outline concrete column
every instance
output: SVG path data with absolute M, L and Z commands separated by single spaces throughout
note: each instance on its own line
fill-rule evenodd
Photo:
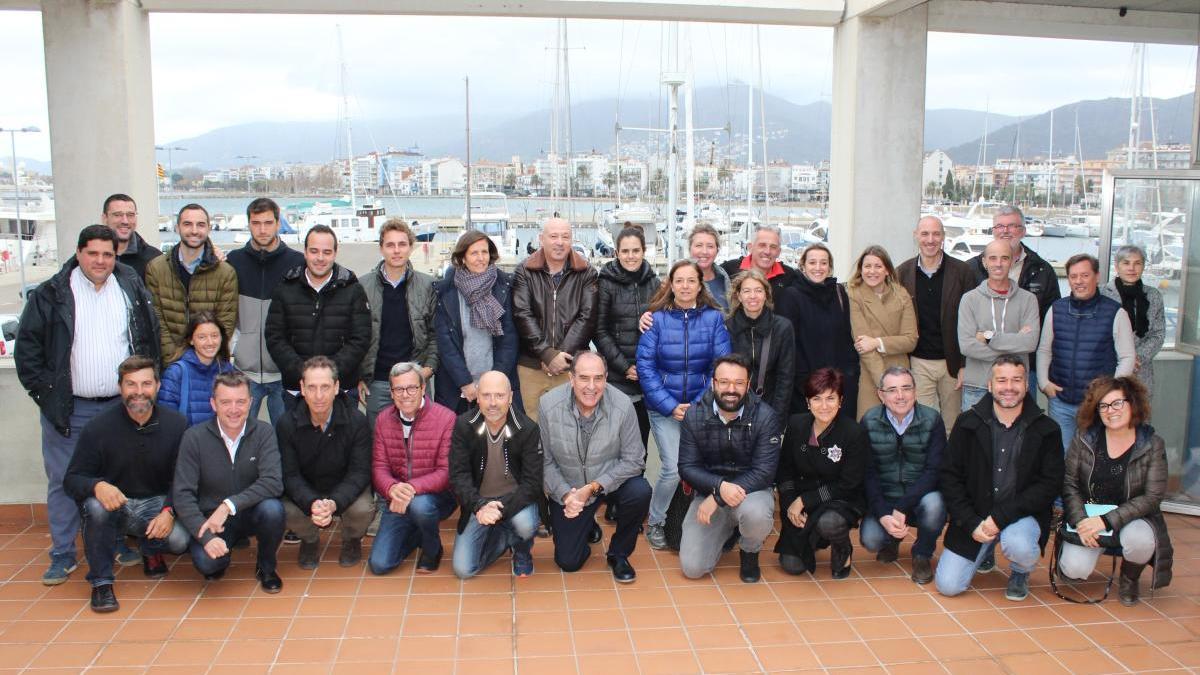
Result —
M 924 124 L 928 11 L 925 3 L 890 17 L 853 17 L 835 27 L 834 48 L 829 241 L 839 279 L 849 279 L 853 259 L 870 243 L 885 246 L 896 264 L 916 253 L 911 233 L 920 214 Z
M 60 262 L 73 255 L 80 228 L 99 221 L 104 198 L 118 192 L 132 195 L 140 208 L 139 233 L 154 245 L 159 241 L 156 224 L 158 209 L 148 15 L 130 0 L 42 0 L 42 12 L 51 149 L 55 188 L 58 255 Z

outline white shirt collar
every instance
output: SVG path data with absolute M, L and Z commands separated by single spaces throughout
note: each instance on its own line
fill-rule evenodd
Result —
M 315 292 L 319 293 L 333 278 L 332 272 L 327 276 L 324 282 L 318 285 L 314 282 L 308 271 L 307 266 L 304 271 L 306 281 L 310 287 L 312 287 Z
M 218 430 L 232 461 L 236 458 L 236 454 L 241 441 L 245 434 L 249 420 L 247 420 L 243 425 L 236 437 L 230 438 L 225 432 L 219 421 L 217 424 Z

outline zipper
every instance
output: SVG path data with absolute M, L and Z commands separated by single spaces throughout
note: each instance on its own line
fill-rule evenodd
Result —
M 688 337 L 689 327 L 689 310 L 683 310 L 683 362 L 682 373 L 683 377 L 681 397 L 680 403 L 687 403 L 691 400 L 688 396 L 688 381 L 689 377 L 688 368 L 689 355 L 688 353 L 689 341 Z
M 557 307 L 557 293 L 558 289 L 556 286 L 552 291 L 552 307 L 549 315 L 551 319 L 549 332 L 551 345 L 555 345 L 556 343 L 554 335 L 554 325 L 558 322 Z

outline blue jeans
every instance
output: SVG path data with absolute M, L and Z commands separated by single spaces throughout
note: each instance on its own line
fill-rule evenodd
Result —
M 1057 397 L 1053 397 L 1048 399 L 1048 416 L 1059 424 L 1062 435 L 1064 454 L 1076 432 L 1076 416 L 1079 408 L 1079 404 L 1070 404 Z
M 214 559 L 209 556 L 201 542 L 193 537 L 189 547 L 193 563 L 198 572 L 207 576 L 222 572 L 230 565 L 233 545 L 244 536 L 254 536 L 257 541 L 257 568 L 265 573 L 274 573 L 277 565 L 277 551 L 282 541 L 285 525 L 285 512 L 282 502 L 276 498 L 267 498 L 255 505 L 241 509 L 236 515 L 229 516 L 225 522 L 223 532 L 216 535 L 224 540 L 231 551 L 225 555 Z
M 961 393 L 961 411 L 965 412 L 969 409 L 974 407 L 989 391 L 985 388 L 977 387 L 972 385 L 964 384 Z
M 279 418 L 285 411 L 282 383 L 279 379 L 274 382 L 266 383 L 259 383 L 251 381 L 250 385 L 252 398 L 249 414 L 250 419 L 258 419 L 262 402 L 265 400 L 269 419 L 272 426 L 276 425 Z
M 144 536 L 149 522 L 160 514 L 165 500 L 164 495 L 145 498 L 128 498 L 123 506 L 114 511 L 107 511 L 96 498 L 90 497 L 81 503 L 84 545 L 89 568 L 87 579 L 93 586 L 112 584 L 114 580 L 113 566 L 117 540 L 127 535 L 138 537 L 142 554 L 148 556 L 169 551 L 177 556 L 187 550 L 191 538 L 177 519 L 166 539 L 151 539 Z
M 432 555 L 442 549 L 438 530 L 440 522 L 451 515 L 456 507 L 456 501 L 449 490 L 441 493 L 421 494 L 414 496 L 404 514 L 392 512 L 384 501 L 380 525 L 370 552 L 368 564 L 372 573 L 378 575 L 386 574 L 400 565 L 409 554 L 419 546 L 425 555 Z
M 373 433 L 376 418 L 378 414 L 393 404 L 390 388 L 390 382 L 374 380 L 368 384 L 368 396 L 365 402 L 367 416 L 370 427 Z
M 906 513 L 906 523 L 917 528 L 917 538 L 912 548 L 913 558 L 931 558 L 936 548 L 937 541 L 940 536 L 946 522 L 946 509 L 940 492 L 933 491 L 926 494 L 911 511 Z M 884 529 L 877 518 L 869 515 L 863 520 L 860 531 L 860 542 L 865 549 L 871 552 L 877 552 L 891 541 L 896 541 Z
M 666 513 L 680 480 L 678 472 L 678 459 L 681 423 L 672 417 L 665 417 L 653 410 L 648 410 L 650 425 L 659 453 L 661 468 L 653 490 L 648 519 L 649 525 L 660 525 L 665 522 Z
M 1032 516 L 1027 516 L 1010 524 L 1000 532 L 999 541 L 1002 552 L 1009 561 L 1012 572 L 1028 574 L 1033 571 L 1041 554 L 1039 545 L 1040 527 Z M 968 559 L 948 549 L 944 550 L 937 567 L 935 578 L 935 583 L 939 593 L 948 596 L 958 595 L 967 590 L 979 565 L 995 547 L 995 541 L 982 545 L 974 560 Z
M 121 405 L 119 398 L 115 397 L 109 401 L 99 402 L 76 397 L 69 420 L 70 434 L 64 437 L 44 416 L 40 414 L 43 463 L 48 482 L 47 491 L 47 510 L 52 542 L 51 557 L 68 556 L 74 559 L 77 554 L 75 540 L 80 528 L 80 513 L 79 504 L 64 492 L 62 485 L 64 476 L 75 450 L 76 443 L 83 427 L 96 415 L 113 405 Z
M 537 504 L 529 504 L 514 515 L 492 526 L 483 525 L 471 514 L 462 532 L 457 535 L 454 544 L 452 563 L 454 574 L 461 579 L 468 579 L 478 574 L 504 554 L 510 547 L 517 554 L 531 554 L 532 540 L 536 533 L 539 521 Z

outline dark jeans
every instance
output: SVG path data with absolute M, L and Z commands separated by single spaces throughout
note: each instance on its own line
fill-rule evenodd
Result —
M 633 403 L 635 412 L 638 422 L 643 448 L 648 448 L 648 441 L 651 428 L 645 401 L 643 396 Z
M 637 541 L 639 527 L 648 514 L 652 490 L 648 482 L 642 476 L 636 476 L 625 481 L 620 488 L 594 501 L 583 509 L 575 518 L 566 518 L 562 505 L 551 499 L 549 506 L 552 522 L 556 564 L 565 572 L 575 572 L 584 565 L 591 552 L 587 539 L 595 523 L 595 513 L 602 502 L 611 502 L 617 506 L 616 530 L 609 543 L 608 556 L 628 558 L 634 551 Z
M 264 383 L 250 382 L 252 399 L 249 415 L 250 419 L 258 419 L 262 403 L 265 399 L 269 419 L 272 426 L 276 425 L 285 408 L 283 396 L 283 385 L 279 379 L 274 382 Z
M 148 556 L 169 551 L 178 555 L 187 550 L 190 538 L 183 526 L 177 521 L 166 539 L 151 539 L 144 536 L 149 522 L 158 516 L 163 508 L 164 496 L 144 498 L 128 498 L 123 506 L 114 511 L 107 511 L 96 498 L 90 497 L 80 504 L 85 552 L 89 568 L 86 579 L 94 586 L 112 584 L 114 580 L 113 564 L 118 541 L 127 535 L 138 537 L 142 554 Z
M 911 527 L 917 527 L 917 538 L 911 550 L 914 558 L 931 558 L 936 548 L 937 541 L 941 534 L 947 519 L 946 510 L 942 496 L 939 491 L 932 491 L 923 496 L 916 506 L 906 514 L 906 523 Z M 890 542 L 900 543 L 885 531 L 877 518 L 869 515 L 864 518 L 860 530 L 860 542 L 865 549 L 871 552 L 877 552 Z
M 285 512 L 282 502 L 275 498 L 268 498 L 253 506 L 240 509 L 238 513 L 227 518 L 223 532 L 217 535 L 225 541 L 231 551 L 235 543 L 244 536 L 254 536 L 257 540 L 257 568 L 265 573 L 272 573 L 276 571 L 277 552 L 282 540 L 285 524 Z M 207 576 L 224 571 L 232 561 L 230 553 L 215 559 L 207 554 L 202 543 L 193 537 L 190 543 L 190 551 L 194 566 L 201 573 Z
M 378 575 L 386 574 L 400 565 L 411 552 L 419 546 L 427 556 L 440 551 L 442 546 L 439 534 L 439 524 L 454 512 L 457 505 L 452 493 L 448 491 L 437 493 L 416 495 L 409 504 L 404 514 L 392 512 L 385 500 L 379 528 L 369 555 L 368 564 L 372 573 Z

